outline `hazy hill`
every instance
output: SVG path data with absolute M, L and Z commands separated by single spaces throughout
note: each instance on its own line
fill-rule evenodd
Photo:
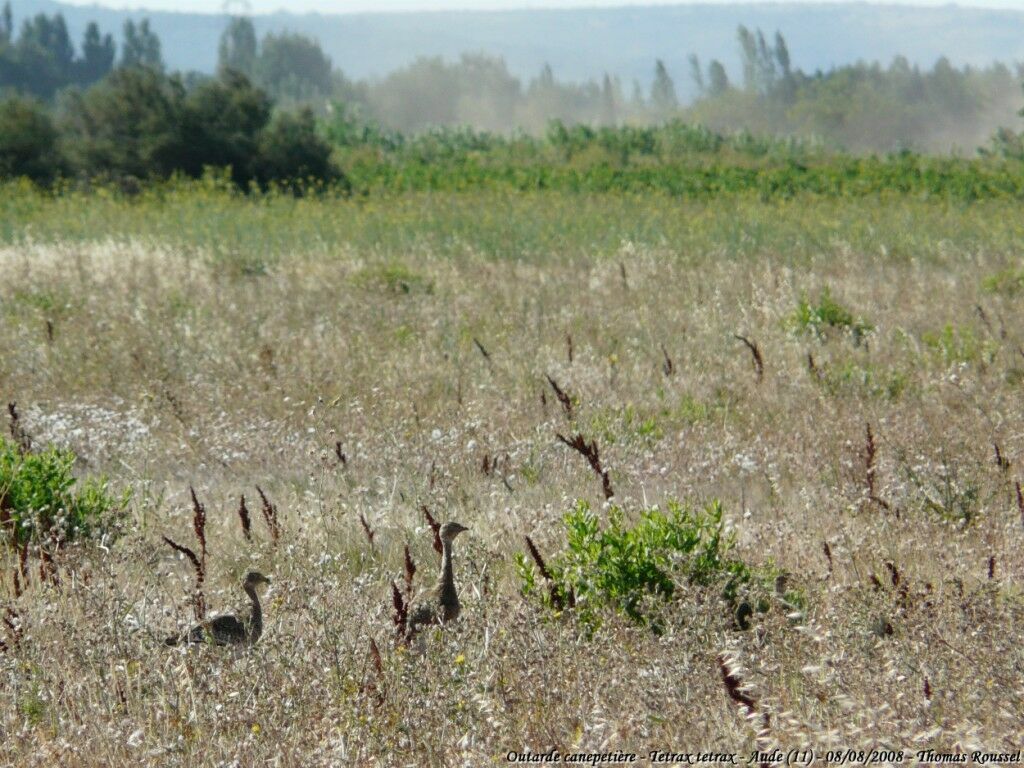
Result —
M 355 78 L 380 76 L 422 55 L 456 56 L 465 51 L 484 51 L 503 56 L 515 75 L 532 77 L 546 61 L 561 79 L 584 79 L 610 73 L 648 83 L 656 56 L 664 59 L 684 95 L 690 88 L 686 58 L 693 51 L 705 62 L 713 56 L 722 60 L 736 80 L 739 75 L 735 31 L 738 24 L 784 33 L 795 65 L 807 71 L 860 60 L 888 62 L 899 53 L 926 67 L 945 54 L 956 64 L 986 64 L 996 59 L 1008 62 L 1024 59 L 1024 12 L 947 7 L 933 8 L 855 4 L 788 5 L 686 5 L 602 9 L 434 12 L 333 15 L 279 13 L 254 17 L 257 32 L 291 30 L 317 37 L 338 68 Z M 46 0 L 13 0 L 16 24 L 32 13 L 62 11 L 77 43 L 88 20 L 97 20 L 103 30 L 118 33 L 126 17 L 149 16 L 164 45 L 164 57 L 172 69 L 212 70 L 215 66 L 217 41 L 225 22 L 223 16 L 180 13 L 125 12 L 94 6 L 72 6 Z

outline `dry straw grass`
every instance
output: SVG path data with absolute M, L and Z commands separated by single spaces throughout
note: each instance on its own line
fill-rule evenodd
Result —
M 0 763 L 15 765 L 483 765 L 512 750 L 711 749 L 745 752 L 777 746 L 1012 749 L 1024 740 L 1024 615 L 1022 595 L 1024 308 L 1020 296 L 985 290 L 984 276 L 1016 268 L 1024 237 L 995 206 L 955 211 L 936 203 L 862 205 L 854 216 L 818 203 L 723 212 L 691 205 L 683 211 L 704 239 L 680 243 L 645 206 L 672 206 L 664 200 L 622 202 L 652 227 L 629 234 L 617 206 L 607 215 L 620 247 L 595 223 L 506 259 L 508 232 L 526 242 L 537 210 L 532 201 L 499 201 L 503 214 L 455 237 L 394 242 L 365 221 L 390 221 L 374 211 L 279 200 L 259 211 L 306 235 L 276 242 L 263 272 L 226 272 L 212 254 L 221 236 L 199 231 L 142 240 L 124 232 L 20 242 L 0 249 L 0 399 L 18 403 L 18 428 L 35 441 L 78 449 L 82 472 L 103 472 L 135 490 L 127 533 L 120 540 L 68 546 L 56 557 L 60 580 L 45 582 L 13 551 L 0 562 Z M 615 501 L 631 512 L 666 499 L 721 498 L 744 560 L 791 573 L 786 594 L 772 596 L 743 633 L 714 591 L 683 583 L 659 614 L 659 636 L 610 611 L 591 636 L 568 609 L 558 615 L 520 597 L 511 560 L 526 549 L 541 564 L 565 543 L 559 517 L 580 496 L 599 506 L 614 484 Z M 159 638 L 191 622 L 197 596 L 219 609 L 238 600 L 237 581 L 251 567 L 272 576 L 263 639 L 249 652 L 165 649 Z M 408 599 L 434 573 L 437 520 L 470 524 L 455 557 L 464 611 L 459 623 L 408 649 L 391 641 Z M 794 328 L 790 319 L 799 297 L 824 288 L 876 327 L 860 345 L 836 332 L 820 338 Z M 395 204 L 395 226 L 442 230 L 458 199 Z M 160 539 L 178 541 L 193 526 L 199 571 Z M 337 214 L 358 229 L 358 242 L 320 227 Z M 254 524 L 243 496 L 256 486 L 263 520 Z M 584 216 L 605 204 L 583 199 Z

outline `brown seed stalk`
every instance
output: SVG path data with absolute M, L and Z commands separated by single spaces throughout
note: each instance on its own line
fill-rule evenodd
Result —
M 192 564 L 195 574 L 195 582 L 192 599 L 193 609 L 197 621 L 202 621 L 205 616 L 205 598 L 203 592 L 203 583 L 205 579 L 205 566 L 193 550 L 186 546 L 179 544 L 166 536 L 162 536 L 163 540 L 172 548 L 185 556 Z
M 614 495 L 608 471 L 603 468 L 600 459 L 598 446 L 595 440 L 588 443 L 581 433 L 574 435 L 571 440 L 556 432 L 556 437 L 564 444 L 580 453 L 588 462 L 595 474 L 600 478 L 605 499 L 611 499 Z
M 205 508 L 199 501 L 195 492 L 194 488 L 190 486 L 190 493 L 193 506 L 193 529 L 200 545 L 200 559 L 204 566 L 204 573 L 207 547 L 205 534 L 206 514 Z
M 385 680 L 383 663 L 381 654 L 374 638 L 370 638 L 369 643 L 369 655 L 370 663 L 373 668 L 376 678 L 376 682 L 368 682 L 363 685 L 363 693 L 374 693 L 376 704 L 379 706 L 385 702 L 387 689 Z
M 864 454 L 865 466 L 865 480 L 868 492 L 869 498 L 875 498 L 875 461 L 877 450 L 870 423 L 866 424 L 866 441 Z
M 543 558 L 529 535 L 524 537 L 531 556 L 535 562 L 542 577 L 547 581 L 552 581 L 553 578 Z
M 414 562 L 411 557 L 409 546 L 406 543 L 404 550 L 404 576 L 406 593 L 411 595 L 413 579 L 417 569 Z
M 557 398 L 562 406 L 567 419 L 571 421 L 573 417 L 573 404 L 570 397 L 558 384 L 550 375 L 545 375 L 548 381 Z
M 9 415 L 9 428 L 11 436 L 21 452 L 21 453 L 26 454 L 30 452 L 32 448 L 32 442 L 31 438 L 21 423 L 16 402 L 9 402 L 7 407 Z
M 256 489 L 261 499 L 262 507 L 262 514 L 271 535 L 272 542 L 276 545 L 280 537 L 280 527 L 278 519 L 278 512 L 276 506 L 269 499 L 262 489 L 257 484 Z
M 890 579 L 893 587 L 898 589 L 901 578 L 899 571 L 894 563 L 886 560 L 885 565 L 890 574 Z
M 808 350 L 807 357 L 807 364 L 808 372 L 816 379 L 820 381 L 822 378 L 822 373 L 817 364 L 812 353 Z
M 247 541 L 251 541 L 251 517 L 246 502 L 244 494 L 240 495 L 240 503 L 237 511 L 244 536 Z
M 998 443 L 998 442 L 993 441 L 992 445 L 994 450 L 996 467 L 1001 471 L 1006 472 L 1010 466 L 1010 460 L 1004 456 Z
M 661 343 L 661 349 L 663 357 L 662 371 L 666 377 L 670 377 L 673 375 L 675 368 L 673 361 L 669 355 L 665 346 Z
M 440 555 L 444 551 L 440 537 L 440 531 L 441 525 L 433 516 L 426 505 L 422 505 L 421 509 L 425 517 L 427 522 L 433 533 L 433 549 Z
M 740 341 L 747 347 L 751 354 L 755 371 L 757 383 L 759 383 L 763 380 L 764 374 L 764 361 L 762 353 L 757 343 L 742 335 L 734 334 L 734 338 Z
M 366 537 L 371 547 L 374 548 L 374 543 L 375 531 L 372 530 L 364 514 L 360 513 L 360 521 Z
M 525 536 L 525 542 L 532 558 L 536 564 L 539 572 L 548 584 L 551 603 L 555 609 L 560 610 L 566 607 L 575 608 L 575 596 L 572 588 L 564 598 L 562 591 L 550 572 L 544 560 L 536 546 L 529 536 Z
M 747 708 L 752 713 L 756 711 L 757 705 L 756 701 L 747 693 L 743 689 L 744 684 L 740 676 L 729 667 L 728 660 L 724 654 L 719 654 L 717 659 L 719 668 L 726 691 L 732 701 L 737 704 Z
M 404 598 L 401 592 L 394 581 L 391 581 L 393 612 L 392 619 L 396 629 L 396 639 L 402 640 L 408 637 L 408 607 Z
M 488 363 L 491 363 L 491 355 L 481 342 L 475 337 L 472 340 L 477 348 Z

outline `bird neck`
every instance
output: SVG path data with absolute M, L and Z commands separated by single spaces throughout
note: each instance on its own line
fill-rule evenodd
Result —
M 258 639 L 262 632 L 262 612 L 260 603 L 254 587 L 246 585 L 245 590 L 251 601 L 251 611 L 248 629 L 249 641 L 254 642 Z
M 452 599 L 456 598 L 453 570 L 452 543 L 449 541 L 442 541 L 442 564 L 439 585 L 442 599 Z

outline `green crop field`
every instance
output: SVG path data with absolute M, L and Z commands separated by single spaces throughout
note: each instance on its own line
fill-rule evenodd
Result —
M 144 185 L 139 194 L 6 183 L 0 190 L 0 395 L 7 406 L 0 457 L 0 760 L 2 765 L 499 765 L 513 752 L 674 752 L 812 749 L 895 750 L 909 764 L 918 750 L 1014 752 L 1024 740 L 1024 499 L 1024 238 L 1018 168 L 995 160 L 807 160 L 805 171 L 765 160 L 728 164 L 729 172 L 857 180 L 845 163 L 883 175 L 899 162 L 961 170 L 969 184 L 913 172 L 851 193 L 799 183 L 768 191 L 757 181 L 698 193 L 666 184 L 467 182 L 376 181 L 414 162 L 362 148 L 341 158 L 350 192 L 240 194 L 218 177 Z M 470 527 L 453 545 L 461 617 L 401 643 L 395 621 L 440 569 L 426 512 Z M 271 577 L 260 642 L 248 649 L 166 647 L 162 641 L 207 615 L 245 606 L 240 580 L 253 568 Z M 670 179 L 670 168 L 625 162 L 620 172 Z M 194 551 L 205 576 L 199 585 L 191 562 L 163 538 Z

